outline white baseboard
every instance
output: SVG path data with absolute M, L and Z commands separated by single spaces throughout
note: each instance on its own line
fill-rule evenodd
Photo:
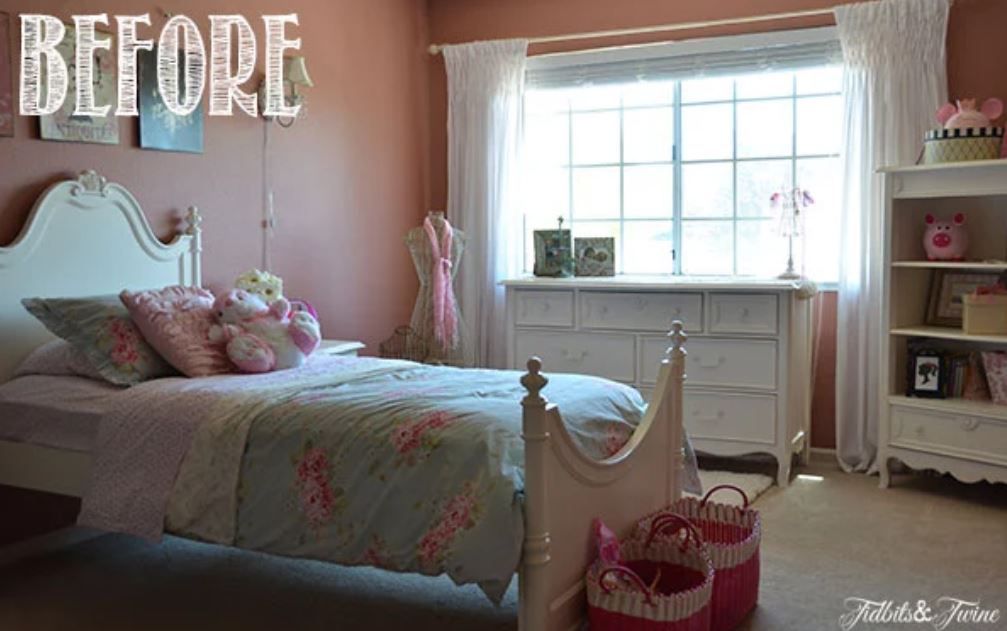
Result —
M 814 454 L 835 456 L 836 452 L 836 448 L 830 448 L 810 447 L 810 453 Z

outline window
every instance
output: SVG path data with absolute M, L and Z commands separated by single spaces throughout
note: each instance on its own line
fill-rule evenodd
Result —
M 797 69 L 712 77 L 607 83 L 599 86 L 529 87 L 525 97 L 525 264 L 530 272 L 534 261 L 533 230 L 555 229 L 560 215 L 575 237 L 615 237 L 617 273 L 638 274 L 773 276 L 785 269 L 788 243 L 779 233 L 779 216 L 768 201 L 774 191 L 799 186 L 810 191 L 816 203 L 806 212 L 803 255 L 795 241 L 795 263 L 810 277 L 825 282 L 838 280 L 839 150 L 842 121 L 840 93 L 841 71 L 835 64 Z

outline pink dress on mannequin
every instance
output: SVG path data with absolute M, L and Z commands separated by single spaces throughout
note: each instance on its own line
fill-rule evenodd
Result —
M 464 328 L 453 289 L 453 284 L 464 249 L 465 235 L 460 231 L 453 229 L 441 213 L 430 213 L 422 225 L 411 230 L 406 237 L 406 242 L 412 256 L 420 282 L 419 292 L 410 323 L 411 328 L 425 340 L 427 351 L 426 362 L 462 365 L 464 358 Z

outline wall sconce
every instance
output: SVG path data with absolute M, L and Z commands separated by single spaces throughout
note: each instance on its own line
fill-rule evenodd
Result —
M 307 71 L 304 56 L 284 57 L 283 67 L 284 101 L 287 106 L 302 105 L 302 111 L 306 102 L 304 96 L 298 92 L 298 86 L 313 87 L 313 83 Z M 281 117 L 263 116 L 268 122 L 274 119 L 281 127 L 288 128 L 294 124 L 296 118 L 292 117 L 288 118 Z M 265 103 L 265 79 L 263 79 L 258 90 L 260 103 Z M 288 94 L 287 85 L 290 89 Z

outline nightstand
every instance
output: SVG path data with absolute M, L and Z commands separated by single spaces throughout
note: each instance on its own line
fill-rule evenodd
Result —
M 358 356 L 359 351 L 367 346 L 360 341 L 323 339 L 315 352 L 332 356 L 338 355 L 343 356 Z

